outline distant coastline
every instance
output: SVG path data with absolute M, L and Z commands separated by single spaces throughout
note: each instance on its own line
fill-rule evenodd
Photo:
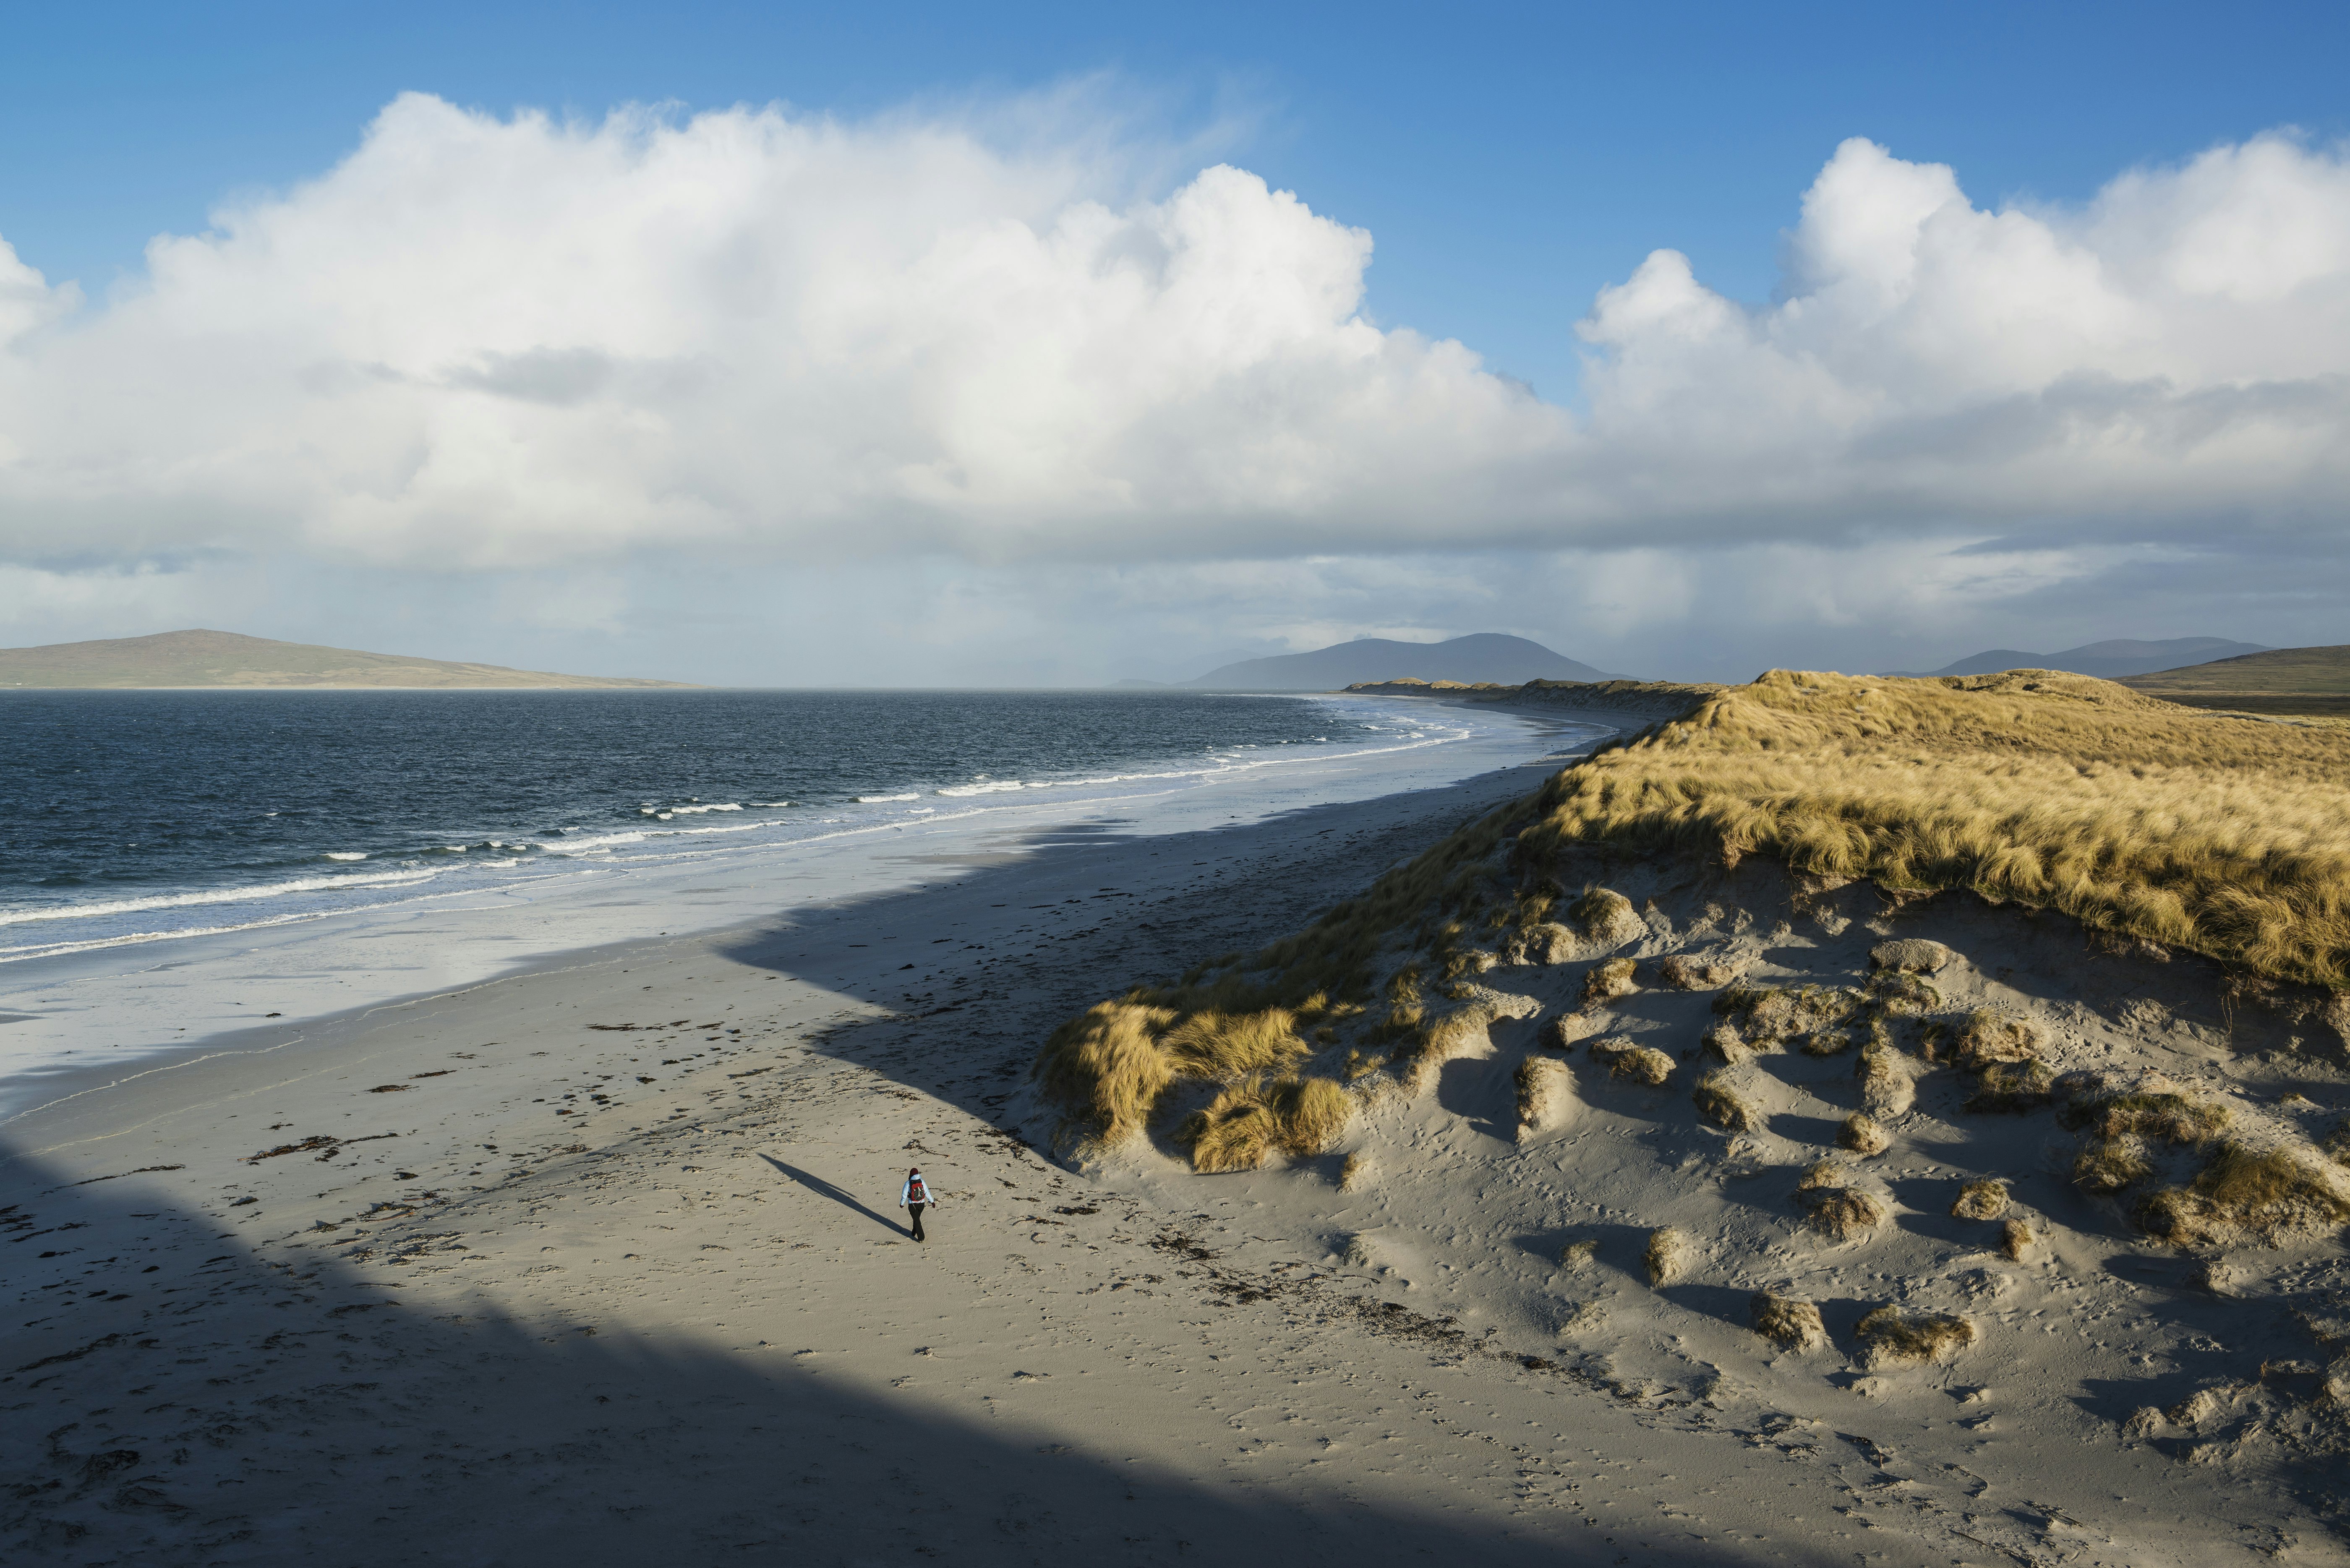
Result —
M 207 629 L 190 629 L 141 637 L 0 649 L 0 690 L 705 690 L 688 683 L 651 679 L 583 676 L 291 643 Z

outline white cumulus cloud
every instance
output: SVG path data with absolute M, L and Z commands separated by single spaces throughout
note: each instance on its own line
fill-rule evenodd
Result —
M 156 239 L 137 285 L 89 306 L 0 249 L 0 558 L 50 571 L 153 558 L 289 552 L 344 565 L 529 570 L 666 550 L 840 561 L 915 551 L 995 563 L 1366 556 L 1465 548 L 1569 551 L 1925 538 L 2100 543 L 2195 540 L 2220 523 L 2303 543 L 2333 536 L 2350 457 L 2350 169 L 2340 151 L 2275 134 L 2122 176 L 2078 207 L 1978 206 L 1951 171 L 1856 139 L 1838 148 L 1804 197 L 1782 290 L 1758 306 L 1724 298 L 1668 249 L 1598 296 L 1586 321 L 1581 413 L 1539 401 L 1461 346 L 1375 325 L 1361 311 L 1372 239 L 1236 167 L 1207 168 L 1158 200 L 1134 197 L 1097 137 L 1008 151 L 957 123 L 906 118 L 850 125 L 768 109 L 675 118 L 629 109 L 591 124 L 484 115 L 411 95 L 390 104 L 349 158 L 308 184 L 222 209 L 205 234 Z
M 2210 151 L 2180 169 L 2128 173 L 2080 211 L 1982 210 L 1970 203 L 1948 167 L 1906 163 L 1864 140 L 1845 142 L 1806 194 L 1782 299 L 1746 310 L 1703 288 L 1677 252 L 1656 252 L 1626 284 L 1604 290 L 1581 331 L 1594 348 L 1587 389 L 1614 512 L 1636 514 L 1640 498 L 1689 524 L 1790 535 L 1846 525 L 2070 527 L 2154 538 L 2228 519 L 2331 525 L 2350 448 L 2350 173 L 2341 157 L 2273 136 Z
M 1092 193 L 1110 174 L 1084 157 L 994 152 L 951 126 L 846 127 L 769 110 L 702 114 L 681 124 L 633 110 L 585 128 L 527 114 L 504 121 L 412 95 L 388 107 L 354 155 L 312 185 L 217 213 L 212 233 L 153 242 L 145 286 L 66 327 L 33 330 L 64 304 L 0 275 L 0 321 L 16 328 L 0 371 L 10 446 L 0 483 L 12 552 L 284 544 L 383 561 L 506 565 L 656 545 L 813 545 L 847 555 L 918 546 L 990 555 L 1117 554 L 1245 545 L 1267 517 L 1311 531 L 1366 500 L 1401 523 L 1404 499 L 1557 439 L 1563 417 L 1479 369 L 1464 348 L 1372 327 L 1357 315 L 1371 240 L 1232 167 L 1206 169 L 1165 199 L 1107 206 Z

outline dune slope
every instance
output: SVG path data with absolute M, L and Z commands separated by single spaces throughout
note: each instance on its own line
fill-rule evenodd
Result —
M 1037 1064 L 1043 1101 L 1079 1163 L 1176 1158 L 1275 1183 L 1314 1174 L 1348 1194 L 1329 1244 L 1347 1264 L 1454 1314 L 1555 1335 L 1570 1366 L 1660 1384 L 1700 1377 L 1822 1420 L 1864 1398 L 1918 1425 L 1919 1445 L 1956 1466 L 1997 1440 L 2077 1464 L 2082 1444 L 2258 1472 L 2282 1451 L 2301 1497 L 2337 1517 L 2318 1458 L 2350 1448 L 2350 1292 L 2336 1239 L 2350 1211 L 2344 899 L 2350 878 L 2350 745 L 2332 732 L 2194 713 L 2087 678 L 2030 672 L 1908 681 L 1774 671 L 1556 775 L 1536 794 L 1471 824 L 1290 940 L 1097 1004 L 1055 1033 Z

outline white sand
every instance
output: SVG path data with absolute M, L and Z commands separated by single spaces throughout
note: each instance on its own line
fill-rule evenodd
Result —
M 544 971 L 327 1023 L 276 1049 L 214 1056 L 69 1099 L 11 1124 L 1 1216 L 13 1314 L 0 1334 L 0 1550 L 12 1563 L 1232 1562 L 2091 1563 L 2338 1560 L 2306 1482 L 2260 1450 L 2201 1456 L 2121 1437 L 2100 1378 L 2196 1378 L 2128 1364 L 2145 1350 L 2236 1375 L 2278 1326 L 2238 1334 L 2239 1303 L 2204 1296 L 2206 1322 L 2112 1262 L 2133 1248 L 2065 1243 L 2029 1270 L 1991 1263 L 1945 1219 L 1840 1255 L 1794 1238 L 1783 1176 L 1805 1102 L 1745 1150 L 1690 1124 L 1686 1086 L 1615 1092 L 1573 1056 L 1579 1097 L 1555 1127 L 1518 1143 L 1510 1075 L 1538 1021 L 1496 1024 L 1492 1054 L 1451 1064 L 1431 1096 L 1375 1111 L 1348 1137 L 1377 1160 L 1361 1191 L 1338 1191 L 1339 1155 L 1241 1177 L 1199 1178 L 1145 1150 L 1082 1175 L 1045 1161 L 1024 1073 L 1046 1029 L 1108 989 L 1284 933 L 1461 818 L 1539 781 L 1527 772 L 1220 832 L 1142 839 L 1079 835 L 1005 864 L 940 867 L 941 885 L 809 912 L 790 928 L 603 950 Z M 1970 1289 L 1968 1271 L 2012 1277 L 1990 1337 L 1949 1368 L 1862 1377 L 1839 1351 L 1778 1356 L 1740 1326 L 1751 1278 L 1801 1280 L 1846 1335 L 1859 1298 Z M 1878 1166 L 1904 1212 L 1932 1214 L 1949 1169 L 1923 1121 Z M 1618 1005 L 1623 1027 L 1691 1044 L 1708 997 L 1642 993 Z M 1701 1241 L 1688 1283 L 1648 1291 L 1635 1239 L 1669 1221 Z M 1758 965 L 1847 966 L 1876 938 L 1755 940 Z M 919 1162 L 944 1199 L 919 1249 L 896 1229 L 898 1180 Z M 1487 976 L 1555 1010 L 1586 965 Z M 1583 1270 L 1555 1262 L 1569 1235 L 1601 1242 Z M 1669 912 L 1652 947 L 1680 941 L 1687 918 Z

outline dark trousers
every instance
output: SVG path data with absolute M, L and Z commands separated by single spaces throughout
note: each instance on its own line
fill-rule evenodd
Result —
M 926 1240 L 922 1226 L 922 1215 L 926 1205 L 920 1203 L 913 1203 L 908 1206 L 910 1218 L 910 1238 L 920 1242 Z

